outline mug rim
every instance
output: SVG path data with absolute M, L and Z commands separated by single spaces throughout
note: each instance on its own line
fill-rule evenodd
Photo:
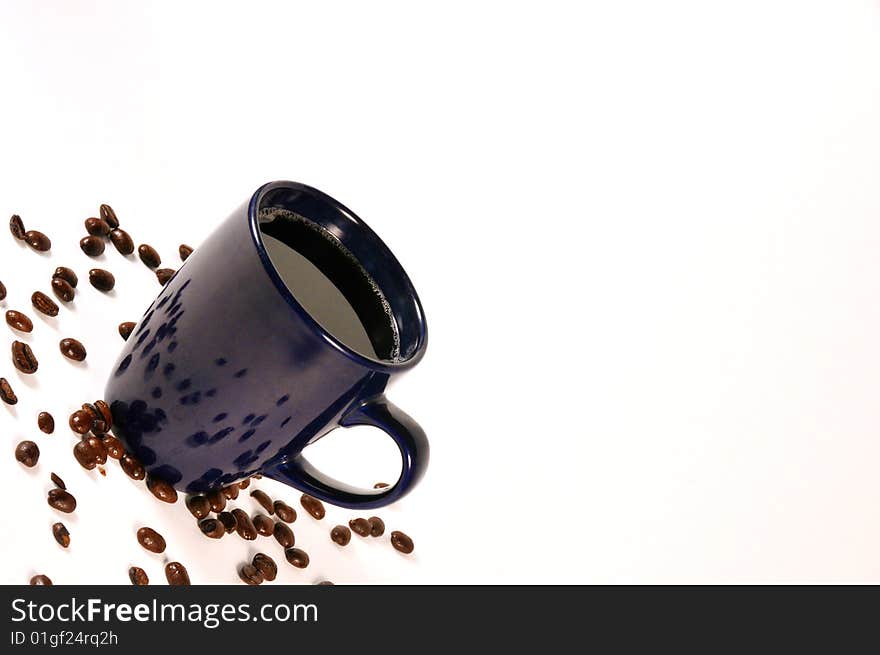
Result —
M 248 204 L 247 215 L 249 230 L 263 268 L 287 304 L 323 341 L 348 358 L 365 367 L 387 373 L 398 372 L 412 367 L 420 361 L 424 354 L 427 343 L 427 327 L 423 309 L 417 293 L 407 273 L 388 246 L 381 239 L 361 218 L 336 199 L 313 187 L 293 181 L 281 180 L 264 184 L 255 191 Z M 367 231 L 384 251 L 384 255 L 398 268 L 404 286 L 414 304 L 418 330 L 416 346 L 407 358 L 399 361 L 384 360 L 369 357 L 352 349 L 329 332 L 299 303 L 274 266 L 263 242 L 258 217 L 260 205 L 267 193 L 279 188 L 302 191 L 318 197 L 329 204 L 361 229 Z

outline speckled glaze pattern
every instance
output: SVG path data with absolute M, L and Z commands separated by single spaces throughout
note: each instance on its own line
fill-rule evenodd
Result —
M 417 423 L 383 396 L 388 383 L 420 361 L 427 343 L 427 330 L 420 302 L 408 276 L 383 242 L 351 211 L 318 190 L 293 182 L 273 182 L 262 187 L 195 250 L 146 311 L 129 338 L 112 371 L 105 392 L 114 417 L 114 430 L 150 473 L 162 477 L 182 491 L 197 492 L 233 483 L 259 472 L 336 505 L 355 508 L 381 507 L 405 495 L 423 476 L 430 456 L 427 438 Z M 350 250 L 387 296 L 401 337 L 401 358 L 397 361 L 371 360 L 347 348 L 324 330 L 301 307 L 273 269 L 262 243 L 256 214 L 265 207 L 280 207 L 294 211 L 322 226 Z M 356 489 L 318 472 L 302 454 L 304 448 L 333 429 L 353 425 L 371 425 L 386 431 L 399 446 L 402 458 L 402 473 L 396 484 L 382 490 Z

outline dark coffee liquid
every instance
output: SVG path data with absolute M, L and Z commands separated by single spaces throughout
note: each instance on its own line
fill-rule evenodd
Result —
M 346 248 L 327 231 L 305 218 L 287 210 L 269 208 L 261 211 L 259 217 L 263 242 L 273 265 L 289 290 L 306 311 L 328 332 L 352 350 L 373 359 L 394 360 L 399 356 L 399 340 L 388 302 L 374 281 Z

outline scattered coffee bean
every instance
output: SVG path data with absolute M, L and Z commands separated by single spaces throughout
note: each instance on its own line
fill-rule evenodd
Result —
M 255 540 L 257 536 L 257 531 L 253 523 L 248 515 L 241 509 L 237 508 L 232 510 L 232 515 L 234 516 L 236 523 L 236 530 L 239 536 L 246 540 Z
M 298 548 L 289 548 L 285 550 L 285 557 L 290 564 L 297 568 L 303 569 L 307 567 L 309 563 L 309 557 L 306 552 Z
M 98 465 L 98 457 L 91 445 L 86 439 L 82 439 L 75 444 L 73 448 L 73 455 L 77 462 L 86 470 L 92 470 Z
M 78 281 L 78 277 L 72 269 L 63 266 L 57 268 L 53 274 L 53 279 L 61 279 L 67 282 L 71 287 L 76 288 Z
M 151 528 L 147 527 L 142 527 L 136 532 L 137 539 L 141 546 L 147 550 L 154 553 L 161 553 L 165 551 L 166 547 L 166 542 L 162 535 Z
M 29 345 L 15 340 L 12 345 L 12 358 L 14 366 L 21 372 L 27 374 L 34 374 L 38 369 L 38 362 Z
M 0 400 L 9 405 L 15 405 L 18 401 L 17 397 L 8 381 L 4 378 L 0 378 Z
M 246 479 L 238 483 L 239 489 L 243 490 L 248 488 L 250 484 L 250 478 L 246 478 Z
M 303 494 L 300 500 L 303 507 L 313 518 L 320 520 L 324 518 L 325 514 L 325 509 L 321 501 L 307 494 Z
M 75 339 L 71 338 L 63 338 L 59 344 L 60 350 L 63 356 L 74 361 L 81 362 L 85 360 L 88 353 L 82 343 Z
M 235 531 L 237 526 L 237 521 L 235 516 L 230 512 L 225 511 L 218 513 L 217 518 L 222 524 L 226 533 L 228 534 Z
M 124 447 L 121 441 L 111 434 L 104 434 L 101 438 L 101 440 L 106 449 L 108 457 L 118 460 L 122 458 L 125 453 Z
M 119 253 L 125 256 L 132 254 L 134 250 L 134 243 L 130 235 L 124 230 L 120 228 L 112 230 L 109 235 L 111 242 Z
M 51 286 L 53 291 L 57 298 L 63 302 L 67 302 L 68 303 L 74 300 L 75 296 L 75 289 L 66 281 L 60 278 L 53 278 L 51 281 Z
M 154 269 L 158 267 L 161 263 L 161 258 L 156 250 L 151 246 L 147 244 L 141 244 L 138 248 L 138 255 L 142 262 L 148 267 Z
M 73 495 L 63 489 L 55 488 L 48 491 L 47 502 L 52 508 L 65 513 L 70 513 L 74 511 L 76 507 L 76 500 Z
M 131 583 L 137 586 L 147 586 L 149 583 L 149 578 L 145 571 L 141 568 L 136 566 L 131 566 L 128 572 Z
M 52 317 L 58 316 L 59 311 L 58 305 L 45 294 L 39 291 L 32 293 L 31 299 L 33 307 L 45 315 Z
M 129 453 L 125 453 L 120 460 L 120 465 L 123 470 L 131 479 L 138 480 L 143 480 L 146 475 L 145 469 L 138 459 Z
M 335 586 L 333 582 L 325 580 L 315 583 L 316 586 Z
M 29 333 L 33 331 L 33 324 L 30 318 L 25 314 L 15 310 L 8 310 L 5 316 L 7 324 L 12 328 L 20 332 Z
M 186 498 L 185 503 L 187 508 L 194 517 L 198 519 L 203 519 L 210 513 L 211 509 L 208 499 L 203 495 L 191 495 Z
M 40 574 L 41 575 L 36 575 L 31 578 L 29 584 L 32 586 L 52 586 L 52 581 L 48 576 Z
M 297 517 L 296 511 L 281 500 L 276 500 L 273 505 L 275 515 L 280 519 L 286 523 L 294 523 Z
M 7 295 L 7 291 L 5 285 L 0 280 L 0 301 L 1 301 L 5 299 Z
M 26 440 L 19 443 L 15 450 L 15 457 L 20 463 L 29 468 L 31 468 L 37 464 L 40 453 L 39 449 L 36 443 L 32 441 Z
M 177 271 L 174 269 L 167 268 L 163 268 L 155 271 L 158 280 L 160 285 L 164 286 L 174 275 Z
M 99 210 L 101 219 L 105 221 L 111 229 L 118 228 L 119 222 L 114 210 L 108 204 L 101 204 Z
M 295 542 L 295 535 L 288 525 L 280 522 L 275 522 L 273 529 L 273 535 L 278 542 L 282 547 L 287 548 L 294 546 Z
M 379 537 L 383 535 L 385 530 L 385 526 L 384 522 L 381 518 L 373 516 L 368 519 L 370 527 L 370 537 Z
M 178 495 L 173 486 L 163 479 L 151 475 L 147 477 L 147 487 L 159 501 L 173 504 L 177 501 Z
M 345 546 L 349 544 L 351 539 L 351 530 L 347 527 L 341 525 L 337 525 L 330 531 L 331 540 L 339 546 Z
M 257 513 L 252 518 L 252 522 L 258 533 L 264 536 L 272 536 L 275 522 L 265 515 L 261 513 Z
M 22 220 L 19 215 L 12 215 L 9 222 L 10 231 L 16 240 L 24 240 L 26 231 Z
M 72 413 L 69 418 L 69 426 L 76 434 L 84 435 L 90 431 L 94 418 L 87 410 L 81 409 Z
M 370 535 L 371 529 L 370 523 L 367 519 L 359 518 L 349 520 L 349 528 L 361 537 L 366 537 Z
M 263 491 L 254 489 L 250 494 L 267 512 L 271 516 L 274 512 L 274 507 L 271 498 Z
M 83 222 L 86 230 L 89 235 L 101 237 L 106 237 L 109 233 L 111 228 L 107 222 L 102 219 L 95 217 L 90 217 Z
M 92 451 L 94 454 L 94 461 L 99 465 L 105 464 L 107 460 L 108 452 L 101 438 L 94 435 L 87 435 L 82 439 Z
M 50 477 L 51 481 L 59 488 L 66 491 L 66 485 L 61 477 L 56 474 L 57 473 L 51 472 Z
M 53 434 L 55 425 L 53 416 L 49 413 L 44 411 L 39 413 L 37 422 L 39 430 L 46 434 Z
M 83 403 L 80 408 L 87 414 L 89 419 L 93 422 L 98 418 L 98 410 L 93 404 L 89 403 Z
M 94 406 L 98 411 L 99 417 L 105 422 L 107 431 L 113 424 L 113 419 L 111 410 L 108 404 L 103 400 L 95 400 Z
M 238 498 L 240 490 L 237 484 L 234 484 L 224 487 L 222 491 L 225 497 L 229 500 L 234 500 Z
M 186 569 L 180 562 L 171 562 L 166 565 L 165 570 L 166 579 L 171 586 L 186 586 L 190 585 L 190 580 Z
M 204 535 L 210 538 L 217 539 L 221 538 L 226 532 L 226 530 L 223 524 L 219 519 L 209 518 L 205 518 L 198 522 L 199 528 Z
M 105 243 L 102 238 L 95 236 L 86 236 L 81 239 L 79 243 L 81 250 L 87 255 L 91 257 L 96 257 L 104 253 L 105 249 Z
M 207 499 L 213 512 L 218 513 L 224 510 L 227 502 L 225 497 L 220 489 L 210 490 L 206 495 Z
M 380 482 L 376 482 L 378 483 L 375 483 L 373 488 L 376 489 L 380 489 L 389 487 L 389 483 Z
M 119 324 L 118 329 L 120 335 L 123 339 L 127 341 L 132 332 L 136 326 L 136 322 L 124 322 Z
M 58 544 L 65 548 L 69 547 L 70 541 L 70 537 L 69 532 L 62 522 L 57 522 L 52 526 L 53 536 Z
M 186 261 L 193 251 L 193 248 L 185 244 L 181 244 L 179 247 L 179 254 L 181 261 Z
M 257 553 L 252 560 L 252 564 L 262 575 L 265 581 L 274 581 L 277 575 L 277 565 L 271 557 L 263 553 Z
M 89 280 L 92 286 L 100 291 L 107 292 L 113 289 L 115 285 L 115 279 L 112 273 L 103 269 L 96 269 L 98 268 L 89 270 Z
M 400 552 L 407 554 L 412 553 L 414 549 L 414 544 L 412 539 L 404 533 L 399 531 L 393 531 L 391 534 L 391 542 L 393 547 Z
M 30 247 L 39 252 L 47 252 L 51 247 L 51 240 L 42 232 L 35 230 L 28 230 L 24 236 L 24 240 Z
M 264 579 L 259 570 L 254 566 L 250 564 L 244 564 L 239 570 L 239 576 L 242 581 L 249 585 L 255 586 L 261 584 Z

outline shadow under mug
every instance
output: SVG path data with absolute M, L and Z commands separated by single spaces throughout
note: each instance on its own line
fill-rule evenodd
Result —
M 418 363 L 426 350 L 427 330 L 422 307 L 409 278 L 390 250 L 360 218 L 336 200 L 313 188 L 295 182 L 279 181 L 262 186 L 194 251 L 152 303 L 128 339 L 106 385 L 105 398 L 112 408 L 114 431 L 151 474 L 187 492 L 202 492 L 234 483 L 258 473 L 283 482 L 327 502 L 352 509 L 385 506 L 406 494 L 422 478 L 429 460 L 428 440 L 417 422 L 384 397 L 389 381 Z M 261 233 L 260 220 L 266 209 L 292 212 L 317 226 L 350 253 L 380 291 L 397 336 L 394 358 L 371 357 L 349 347 L 328 331 L 299 303 L 271 261 Z M 384 489 L 359 489 L 320 473 L 303 455 L 303 449 L 335 428 L 366 424 L 382 429 L 396 442 L 402 457 L 402 471 L 396 483 Z

